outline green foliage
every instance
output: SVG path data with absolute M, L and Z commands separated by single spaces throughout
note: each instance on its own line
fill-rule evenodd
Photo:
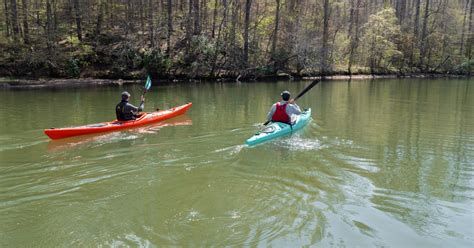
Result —
M 79 60 L 75 58 L 72 58 L 68 60 L 67 65 L 66 72 L 69 77 L 78 77 L 80 74 L 81 69 L 80 68 L 79 64 Z
M 133 69 L 138 56 L 139 56 L 138 51 L 130 42 L 127 42 L 122 44 L 116 53 L 118 56 L 119 64 L 120 64 L 126 68 Z M 139 57 L 138 60 L 139 62 Z
M 393 64 L 391 63 L 401 61 L 401 57 L 403 56 L 402 52 L 398 50 L 397 44 L 401 35 L 401 31 L 393 8 L 386 8 L 373 15 L 369 16 L 368 23 L 363 27 L 364 32 L 361 38 L 361 44 L 362 54 L 365 54 L 364 60 L 366 65 L 370 67 L 372 71 L 384 71 L 389 69 Z
M 162 75 L 167 73 L 170 68 L 172 64 L 171 60 L 165 55 L 158 50 L 145 50 L 143 54 L 142 55 L 142 66 L 146 69 L 148 73 L 150 73 L 154 75 Z
M 0 27 L 0 75 L 29 76 L 47 76 L 133 78 L 142 76 L 145 71 L 155 74 L 179 74 L 190 77 L 201 77 L 227 74 L 232 76 L 241 75 L 244 71 L 254 76 L 274 74 L 281 72 L 313 75 L 320 72 L 324 16 L 323 3 L 319 1 L 280 1 L 280 16 L 275 51 L 271 51 L 275 28 L 276 1 L 253 1 L 250 9 L 249 44 L 248 62 L 243 63 L 245 1 L 227 1 L 227 10 L 223 1 L 207 1 L 199 6 L 199 18 L 195 14 L 195 5 L 191 6 L 191 16 L 187 7 L 173 4 L 172 15 L 171 51 L 169 55 L 164 53 L 167 40 L 168 23 L 166 10 L 153 9 L 154 18 L 150 19 L 148 3 L 130 8 L 130 1 L 118 1 L 104 6 L 107 13 L 98 26 L 98 15 L 102 2 L 78 0 L 82 6 L 80 15 L 82 22 L 82 41 L 76 35 L 76 18 L 71 19 L 71 10 L 75 12 L 73 3 L 66 1 L 55 11 L 51 33 L 47 33 L 46 5 L 29 4 L 29 44 L 25 44 L 24 15 L 19 13 L 20 36 L 17 42 L 13 41 L 11 31 L 7 34 L 5 25 Z M 353 73 L 377 73 L 442 72 L 471 73 L 473 63 L 467 60 L 467 49 L 469 45 L 469 8 L 464 1 L 444 1 L 431 3 L 427 20 L 427 33 L 421 42 L 425 0 L 421 5 L 417 36 L 414 35 L 414 10 L 399 8 L 399 18 L 395 16 L 394 6 L 400 6 L 401 1 L 386 1 L 382 4 L 366 4 L 368 1 L 330 0 L 330 13 L 328 31 L 328 64 L 337 73 L 348 72 L 349 56 Z M 198 33 L 193 29 L 196 23 L 201 27 Z M 361 5 L 356 12 L 353 8 L 358 1 Z M 13 19 L 11 8 L 6 15 Z M 357 29 L 358 39 L 352 40 Z M 153 36 L 149 35 L 152 27 L 155 32 Z M 461 52 L 461 38 L 463 38 L 463 49 Z
M 472 74 L 474 71 L 474 59 L 472 59 L 464 62 L 460 65 L 455 68 L 455 72 L 457 73 L 464 74 Z
M 196 76 L 204 76 L 205 72 L 209 72 L 212 68 L 215 57 L 216 58 L 218 50 L 216 46 L 218 45 L 206 36 L 202 35 L 197 36 L 193 36 L 190 43 L 190 53 L 184 57 L 184 62 L 186 67 L 188 67 L 190 75 L 193 77 Z
M 273 68 L 267 66 L 263 66 L 261 67 L 257 67 L 256 72 L 261 75 L 269 75 L 273 73 L 274 73 L 274 72 Z

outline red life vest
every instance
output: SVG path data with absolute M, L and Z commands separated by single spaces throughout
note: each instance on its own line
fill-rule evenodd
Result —
M 291 119 L 286 112 L 287 103 L 286 105 L 286 103 L 282 105 L 279 103 L 281 102 L 277 102 L 276 105 L 276 110 L 273 115 L 272 117 L 272 121 L 275 122 L 291 123 Z

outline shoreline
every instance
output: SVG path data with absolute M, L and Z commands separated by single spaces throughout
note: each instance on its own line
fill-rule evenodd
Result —
M 107 87 L 140 84 L 145 80 L 102 79 L 92 78 L 80 78 L 76 79 L 62 78 L 42 78 L 38 79 L 24 78 L 12 78 L 0 77 L 0 89 L 47 89 L 70 88 Z M 203 78 L 199 79 L 191 78 L 183 78 L 175 79 L 163 78 L 153 79 L 163 84 L 188 83 L 213 82 L 244 82 L 285 81 L 299 81 L 320 79 L 320 76 L 294 76 L 287 74 L 283 74 L 261 77 L 254 80 L 234 78 L 229 77 L 215 78 Z M 376 75 L 370 74 L 360 74 L 352 75 L 337 74 L 324 77 L 324 80 L 355 80 L 378 79 L 414 78 L 423 78 L 427 79 L 444 78 L 470 78 L 470 75 L 454 74 L 417 73 L 403 75 L 395 74 Z

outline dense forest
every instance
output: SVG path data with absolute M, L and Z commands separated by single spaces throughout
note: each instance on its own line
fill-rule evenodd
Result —
M 23 77 L 83 77 L 106 78 L 141 78 L 148 73 L 163 78 L 213 78 L 226 77 L 254 79 L 270 75 L 287 75 L 292 76 L 346 74 L 393 74 L 430 73 L 471 74 L 474 66 L 472 55 L 473 37 L 473 0 L 3 0 L 0 29 L 0 76 Z

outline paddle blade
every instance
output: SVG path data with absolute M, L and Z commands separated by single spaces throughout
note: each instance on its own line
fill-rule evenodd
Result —
M 148 90 L 151 88 L 152 82 L 150 77 L 148 74 L 145 86 L 145 89 Z
M 318 79 L 317 79 L 315 80 L 309 85 L 305 87 L 305 89 L 298 94 L 294 100 L 296 101 L 297 99 L 301 97 L 306 93 L 313 87 L 321 81 Z

